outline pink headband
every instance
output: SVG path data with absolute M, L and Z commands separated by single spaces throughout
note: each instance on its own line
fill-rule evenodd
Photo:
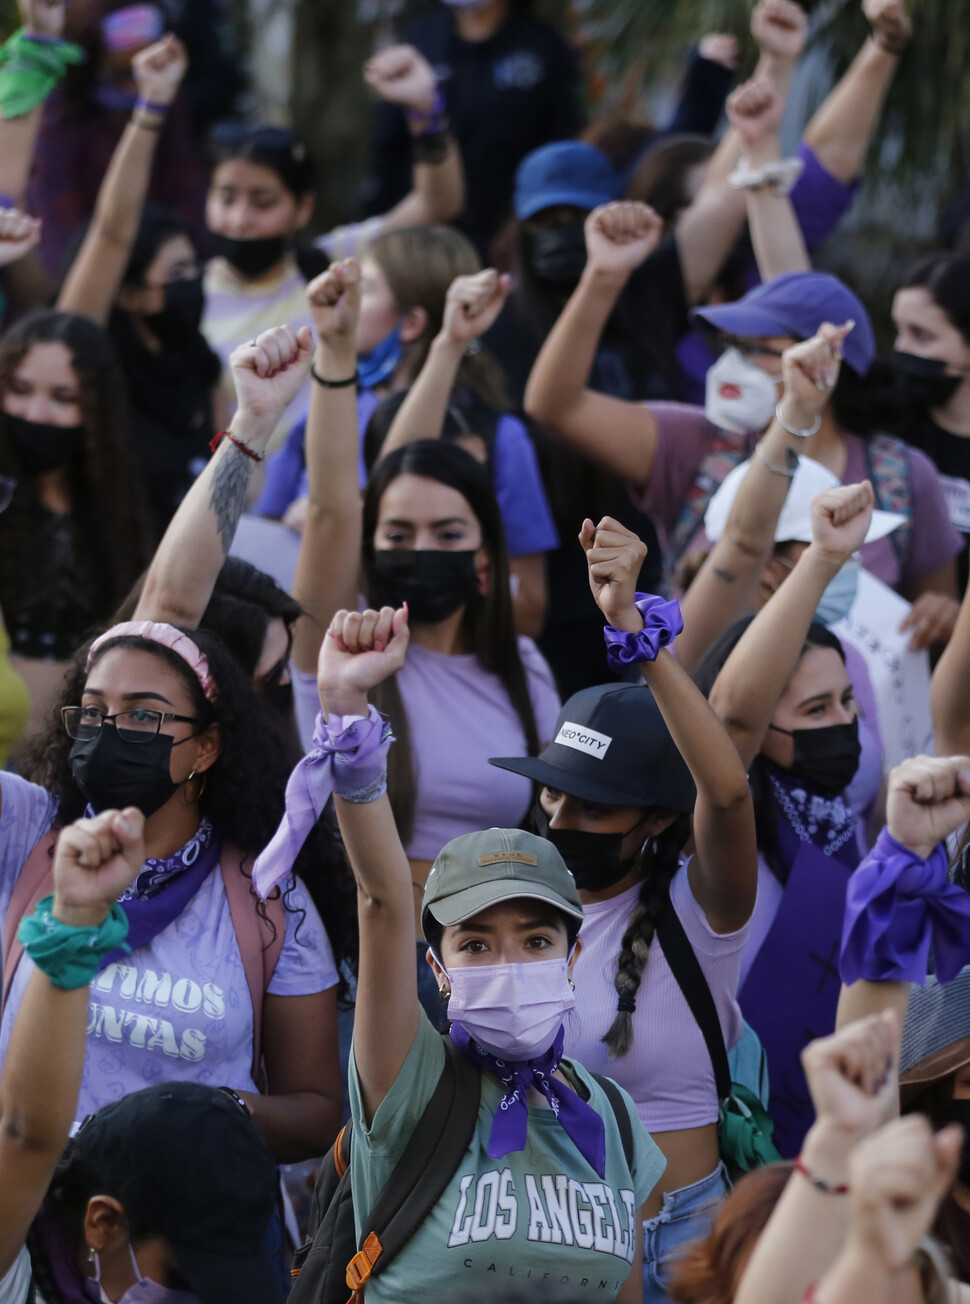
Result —
M 177 654 L 192 671 L 198 681 L 207 700 L 211 702 L 216 700 L 218 693 L 217 687 L 210 673 L 207 658 L 193 640 L 170 624 L 150 621 L 129 621 L 114 626 L 94 640 L 88 654 L 85 670 L 90 670 L 95 654 L 100 647 L 110 640 L 134 636 L 146 639 L 165 647 Z
M 105 17 L 101 24 L 101 32 L 105 47 L 112 52 L 123 51 L 154 42 L 164 34 L 165 26 L 161 11 L 153 4 L 139 4 L 123 8 Z

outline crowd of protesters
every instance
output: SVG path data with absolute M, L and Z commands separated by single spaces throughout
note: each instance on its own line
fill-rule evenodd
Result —
M 523 0 L 443 0 L 362 70 L 377 107 L 371 172 L 353 221 L 310 239 L 316 201 L 347 181 L 318 173 L 295 131 L 231 115 L 245 83 L 215 4 L 20 0 L 21 22 L 0 55 L 0 1304 L 328 1304 L 450 1300 L 718 1304 L 944 1304 L 970 1295 L 970 255 L 942 247 L 895 271 L 890 320 L 873 320 L 856 287 L 812 265 L 856 200 L 887 95 L 920 21 L 903 0 L 861 0 L 870 33 L 785 158 L 779 134 L 809 23 L 796 0 L 756 0 L 749 41 L 698 31 L 667 123 L 587 112 L 576 51 Z

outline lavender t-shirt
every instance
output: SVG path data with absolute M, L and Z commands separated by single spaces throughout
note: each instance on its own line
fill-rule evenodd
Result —
M 859 554 L 864 567 L 889 586 L 898 589 L 917 583 L 953 559 L 962 549 L 962 539 L 950 522 L 938 474 L 930 460 L 915 448 L 905 448 L 910 480 L 912 515 L 909 553 L 901 567 L 890 536 L 862 546 Z M 658 427 L 658 441 L 648 483 L 631 494 L 637 507 L 652 518 L 664 547 L 712 439 L 718 432 L 700 408 L 678 403 L 653 402 L 648 405 Z M 854 484 L 868 478 L 864 440 L 854 434 L 845 434 L 847 457 L 842 484 Z M 739 448 L 746 458 L 752 454 L 755 435 L 737 436 Z M 709 546 L 701 529 L 685 551 Z
M 189 1081 L 250 1091 L 257 1090 L 251 1075 L 253 1047 L 253 1011 L 242 960 L 220 870 L 211 873 L 183 913 L 146 945 L 101 971 L 92 984 L 86 1059 L 77 1115 L 78 1119 L 128 1094 L 161 1081 Z M 331 946 L 319 914 L 300 880 L 293 880 L 285 893 L 286 937 L 267 992 L 281 996 L 313 994 L 335 986 L 338 979 Z M 18 876 L 27 856 L 52 823 L 55 807 L 47 791 L 9 773 L 0 773 L 3 802 L 0 814 L 0 915 L 5 914 Z M 0 1029 L 0 1062 L 4 1057 L 16 1014 L 34 965 L 25 954 L 16 969 Z

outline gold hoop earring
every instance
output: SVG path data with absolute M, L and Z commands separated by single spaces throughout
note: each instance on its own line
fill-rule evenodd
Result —
M 197 804 L 200 800 L 205 790 L 207 777 L 207 772 L 202 772 L 201 775 L 193 769 L 184 781 L 183 790 L 183 795 L 187 804 Z M 188 787 L 194 778 L 199 778 L 200 782 L 198 791 L 191 799 L 188 795 Z

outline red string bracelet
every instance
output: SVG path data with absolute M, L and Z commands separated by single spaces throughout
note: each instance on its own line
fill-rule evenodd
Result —
M 235 437 L 230 430 L 226 429 L 217 433 L 210 442 L 210 451 L 214 454 L 224 436 L 250 459 L 257 462 L 265 461 L 265 454 L 260 454 L 243 442 Z
M 805 1165 L 800 1155 L 794 1160 L 794 1169 L 807 1180 L 818 1190 L 823 1193 L 839 1196 L 849 1194 L 850 1188 L 847 1184 L 832 1185 L 811 1172 Z

